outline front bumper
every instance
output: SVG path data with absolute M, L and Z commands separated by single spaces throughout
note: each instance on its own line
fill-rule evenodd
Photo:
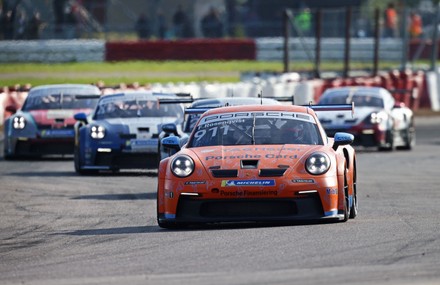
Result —
M 87 159 L 85 165 L 82 166 L 81 169 L 88 170 L 102 170 L 125 169 L 153 169 L 157 168 L 159 157 L 158 153 L 154 153 L 124 152 L 120 150 L 112 150 L 109 152 L 100 152 L 96 150 L 92 153 L 86 154 Z
M 208 197 L 204 198 L 202 194 L 188 193 L 181 193 L 178 198 L 176 211 L 170 212 L 159 213 L 157 218 L 159 223 L 172 224 L 177 225 L 182 224 L 234 223 L 239 222 L 281 222 L 285 223 L 292 222 L 309 221 L 332 220 L 344 220 L 343 212 L 337 209 L 337 198 L 333 196 L 336 199 L 333 204 L 336 207 L 331 210 L 325 212 L 320 195 L 317 191 L 310 191 L 310 193 L 298 195 L 290 195 L 278 197 L 254 198 L 219 199 Z M 165 199 L 173 199 L 168 195 Z
M 386 131 L 381 130 L 376 126 L 355 126 L 348 128 L 325 128 L 327 136 L 332 137 L 338 132 L 345 132 L 349 133 L 353 135 L 355 139 L 352 145 L 357 146 L 372 147 L 386 145 Z

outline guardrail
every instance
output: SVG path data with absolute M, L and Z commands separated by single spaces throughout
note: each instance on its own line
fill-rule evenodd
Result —
M 103 40 L 40 40 L 18 41 L 0 41 L 0 62 L 95 62 L 125 60 L 188 60 L 192 59 L 199 60 L 247 60 L 278 61 L 283 62 L 283 38 L 238 39 L 199 39 L 177 40 L 107 42 Z M 289 42 L 291 60 L 314 60 L 315 38 L 292 38 Z M 324 38 L 322 44 L 321 60 L 344 60 L 344 38 Z M 352 38 L 351 43 L 351 59 L 358 61 L 373 61 L 373 39 Z M 379 50 L 379 58 L 399 62 L 402 54 L 402 43 L 400 39 L 382 39 Z

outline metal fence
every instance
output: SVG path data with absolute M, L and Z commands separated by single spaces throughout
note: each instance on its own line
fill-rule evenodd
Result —
M 38 0 L 20 0 L 16 6 L 3 7 L 0 39 L 61 39 L 84 38 L 117 40 L 118 39 L 128 39 L 135 40 L 140 38 L 153 40 L 158 39 L 202 38 L 216 37 L 221 38 L 245 38 L 278 37 L 283 36 L 282 8 L 269 13 L 264 13 L 253 7 L 237 5 L 232 13 L 221 4 L 211 6 L 207 5 L 187 8 L 184 22 L 180 25 L 174 25 L 172 20 L 178 5 L 173 5 L 171 10 L 161 6 L 161 1 L 130 1 L 110 0 L 80 1 L 54 0 L 50 1 Z M 322 9 L 322 28 L 321 36 L 325 38 L 339 38 L 345 36 L 346 24 L 346 7 Z M 422 20 L 424 33 L 418 37 L 431 38 L 436 17 L 436 9 L 423 8 L 425 9 L 398 10 L 397 14 L 399 18 L 394 37 L 403 37 L 410 23 L 409 12 L 415 12 L 419 14 Z M 350 32 L 352 37 L 365 38 L 374 37 L 374 7 L 357 7 L 352 9 Z M 302 9 L 292 9 L 294 21 L 292 25 L 292 36 L 299 37 L 315 37 L 317 9 Z M 381 19 L 380 33 L 381 37 L 385 37 L 384 20 Z M 226 1 L 198 1 L 198 3 L 223 3 Z M 61 3 L 63 9 L 56 8 L 55 2 Z M 146 20 L 138 22 L 142 14 Z M 210 17 L 206 17 L 211 12 L 215 13 Z

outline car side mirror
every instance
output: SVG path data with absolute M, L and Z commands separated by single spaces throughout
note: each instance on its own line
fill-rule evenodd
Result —
M 12 105 L 8 105 L 7 107 L 6 105 L 5 111 L 9 112 L 13 114 L 15 114 L 17 112 L 17 108 L 16 107 Z
M 170 123 L 162 125 L 162 129 L 165 133 L 170 134 L 174 134 L 176 137 L 178 134 L 176 125 L 172 123 Z
M 347 145 L 353 143 L 354 139 L 354 136 L 351 134 L 343 132 L 337 132 L 334 136 L 334 140 L 333 149 L 336 150 L 339 146 L 343 145 Z
M 161 141 L 161 145 L 162 143 L 163 147 L 177 150 L 178 152 L 181 148 L 180 143 L 180 138 L 176 136 L 171 136 L 164 138 Z
M 83 122 L 87 124 L 87 115 L 84 113 L 78 113 L 74 115 L 74 119 L 78 121 Z

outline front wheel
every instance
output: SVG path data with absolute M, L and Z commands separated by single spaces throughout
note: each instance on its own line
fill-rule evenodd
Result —
M 379 151 L 392 151 L 394 148 L 394 137 L 393 130 L 388 130 L 386 133 L 386 143 L 385 145 L 381 145 L 378 147 Z
M 80 146 L 74 146 L 74 165 L 75 171 L 77 174 L 84 175 L 89 175 L 97 173 L 97 171 L 93 170 L 86 170 L 82 169 L 81 158 Z
M 74 149 L 74 164 L 75 172 L 81 174 L 83 173 L 81 173 L 80 160 L 79 147 L 77 146 L 75 146 Z
M 350 215 L 351 210 L 349 202 L 348 189 L 348 185 L 346 177 L 344 179 L 344 189 L 343 193 L 344 197 L 343 201 L 343 214 L 344 216 L 342 222 L 344 222 L 348 221 L 349 218 L 351 214 Z
M 349 218 L 352 219 L 353 219 L 357 216 L 358 212 L 358 201 L 356 191 L 356 183 L 354 183 L 354 191 L 352 199 L 352 205 L 351 205 Z
M 416 141 L 415 135 L 415 131 L 414 126 L 411 125 L 410 127 L 409 125 L 405 132 L 405 137 L 404 139 L 405 143 L 403 147 L 401 147 L 401 149 L 406 150 L 411 150 L 415 145 L 415 139 Z

